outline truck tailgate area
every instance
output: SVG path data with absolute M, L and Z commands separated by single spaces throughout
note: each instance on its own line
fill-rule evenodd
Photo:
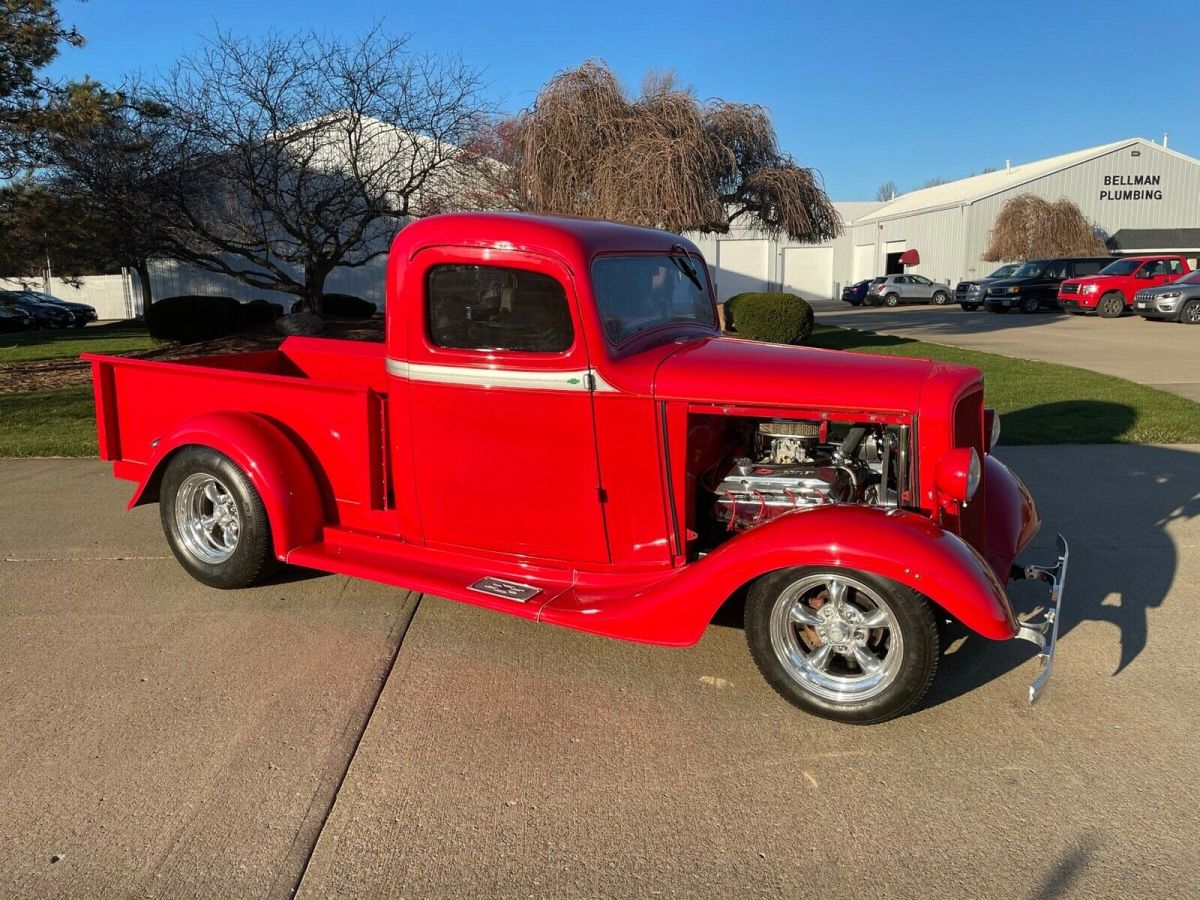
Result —
M 116 475 L 143 483 L 162 456 L 160 449 L 190 420 L 209 413 L 248 413 L 263 417 L 295 443 L 309 464 L 326 508 L 327 522 L 374 528 L 387 524 L 379 516 L 391 512 L 391 474 L 388 470 L 388 399 L 384 347 L 380 343 L 289 337 L 278 350 L 164 361 L 85 355 L 92 365 L 100 458 L 112 461 Z

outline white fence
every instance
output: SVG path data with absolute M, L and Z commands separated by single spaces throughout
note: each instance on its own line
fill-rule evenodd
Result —
M 52 277 L 48 286 L 41 275 L 26 277 L 0 278 L 0 290 L 29 290 L 48 293 L 62 300 L 85 303 L 95 307 L 100 320 L 133 318 L 141 314 L 141 299 L 135 280 L 127 270 L 124 274 L 83 276 L 76 282 Z

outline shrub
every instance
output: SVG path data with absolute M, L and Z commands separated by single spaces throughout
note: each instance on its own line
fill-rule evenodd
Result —
M 283 307 L 277 303 L 271 303 L 263 299 L 256 299 L 240 305 L 237 324 L 238 328 L 245 328 L 274 321 L 283 315 Z
M 345 294 L 324 294 L 322 300 L 324 314 L 328 315 L 355 318 L 369 318 L 377 312 L 375 305 L 358 297 Z
M 149 305 L 145 313 L 145 321 L 151 336 L 157 339 L 189 342 L 206 340 L 222 336 L 236 330 L 239 324 L 242 304 L 230 297 L 212 296 L 181 295 L 160 300 Z
M 332 293 L 322 295 L 322 311 L 323 315 L 353 318 L 369 318 L 375 314 L 377 310 L 374 304 L 352 295 Z M 305 300 L 297 300 L 290 309 L 293 314 L 305 310 Z
M 767 292 L 747 292 L 735 296 L 726 303 L 727 324 L 731 305 L 736 303 L 737 331 L 741 336 L 754 340 L 788 344 L 802 343 L 811 335 L 814 325 L 814 316 L 811 306 L 801 298 L 791 294 Z

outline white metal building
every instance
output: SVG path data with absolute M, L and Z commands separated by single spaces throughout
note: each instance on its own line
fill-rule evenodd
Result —
M 720 300 L 744 290 L 783 289 L 811 299 L 837 297 L 842 285 L 880 274 L 910 270 L 947 284 L 988 274 L 996 265 L 982 260 L 995 219 L 1007 199 L 1028 192 L 1053 201 L 1066 196 L 1108 237 L 1114 253 L 1130 253 L 1151 243 L 1184 243 L 1190 246 L 1155 246 L 1154 250 L 1194 251 L 1200 222 L 1200 161 L 1138 137 L 1034 162 L 1008 166 L 1000 170 L 905 194 L 887 203 L 837 203 L 846 227 L 842 236 L 827 245 L 799 245 L 782 238 L 773 240 L 746 226 L 728 235 L 692 235 L 712 265 Z M 921 263 L 901 269 L 899 255 L 915 248 Z

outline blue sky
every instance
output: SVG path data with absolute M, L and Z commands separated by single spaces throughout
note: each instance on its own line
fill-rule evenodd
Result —
M 414 49 L 461 55 L 484 73 L 492 97 L 510 111 L 529 105 L 547 78 L 590 57 L 603 58 L 634 88 L 648 69 L 673 69 L 701 95 L 762 104 L 771 110 L 782 147 L 801 163 L 818 168 L 833 199 L 871 199 L 877 186 L 891 179 L 904 191 L 934 177 L 953 179 L 979 171 L 1135 136 L 1156 140 L 1169 131 L 1171 148 L 1200 157 L 1200 13 L 1194 3 L 1038 2 L 781 3 L 739 2 L 646 3 L 474 2 L 431 3 L 289 0 L 191 2 L 138 0 L 59 0 L 60 11 L 89 41 L 83 50 L 64 49 L 51 70 L 56 76 L 118 81 L 125 72 L 162 70 L 221 26 L 242 34 L 309 28 L 353 35 L 381 18 L 390 31 L 411 34 Z

